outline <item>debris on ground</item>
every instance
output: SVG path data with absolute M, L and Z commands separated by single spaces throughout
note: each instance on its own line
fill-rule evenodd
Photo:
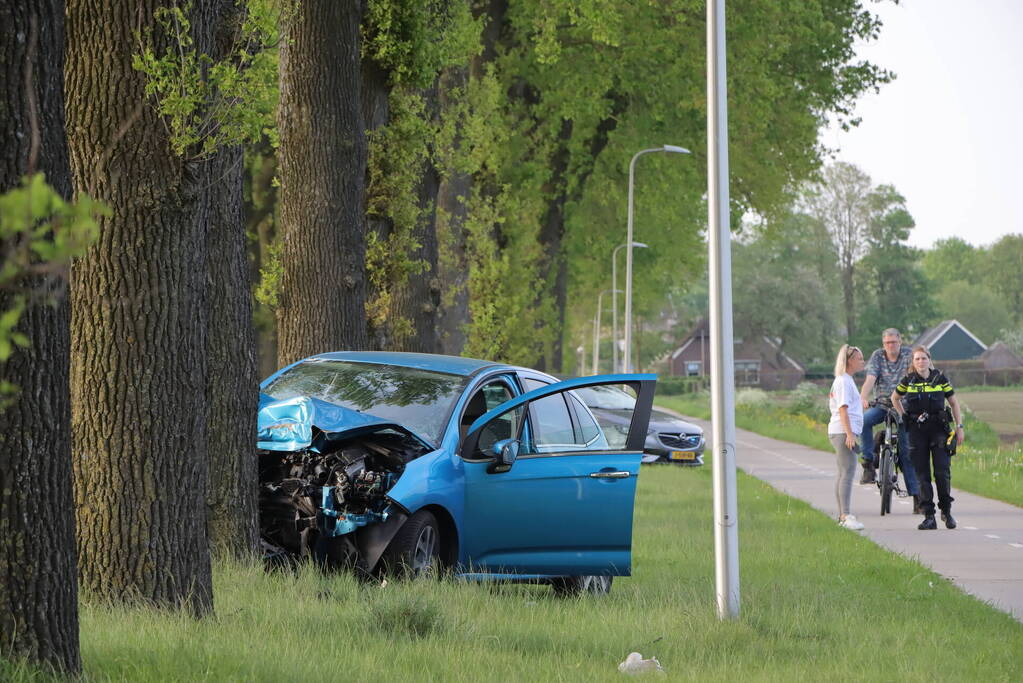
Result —
M 628 674 L 636 674 L 652 672 L 666 673 L 656 658 L 644 659 L 640 653 L 633 652 L 628 655 L 624 661 L 619 664 L 618 668 L 620 672 Z

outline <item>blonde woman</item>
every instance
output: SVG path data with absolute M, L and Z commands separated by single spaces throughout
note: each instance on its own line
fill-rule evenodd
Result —
M 839 522 L 842 527 L 859 531 L 865 527 L 850 512 L 850 502 L 853 483 L 855 477 L 858 451 L 857 436 L 863 430 L 863 408 L 861 399 L 852 376 L 864 368 L 865 363 L 862 351 L 857 347 L 846 344 L 841 347 L 837 356 L 834 371 L 835 378 L 829 397 L 831 417 L 828 427 L 828 434 L 837 456 L 838 475 L 836 481 L 835 490 L 839 511 Z

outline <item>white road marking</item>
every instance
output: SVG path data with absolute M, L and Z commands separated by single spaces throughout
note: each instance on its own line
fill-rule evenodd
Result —
M 1018 548 L 1023 548 L 1023 544 L 1017 543 L 1009 543 L 1010 546 Z
M 977 530 L 977 527 L 971 526 L 964 526 L 961 528 L 968 530 Z
M 992 534 L 985 534 L 986 537 L 993 539 L 1000 539 L 1000 536 Z

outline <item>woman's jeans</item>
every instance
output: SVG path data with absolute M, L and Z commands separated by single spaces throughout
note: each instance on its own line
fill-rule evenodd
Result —
M 915 467 L 910 457 L 909 440 L 905 424 L 900 424 L 898 430 L 898 452 L 899 466 L 902 471 L 908 494 L 916 496 L 921 494 Z M 877 460 L 874 450 L 873 430 L 876 425 L 883 424 L 886 409 L 879 407 L 870 407 L 864 413 L 864 425 L 861 435 L 862 461 L 876 467 Z

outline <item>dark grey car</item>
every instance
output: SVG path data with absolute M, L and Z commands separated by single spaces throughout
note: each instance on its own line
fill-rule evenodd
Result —
M 703 465 L 702 454 L 706 445 L 702 428 L 668 413 L 654 409 L 651 413 L 642 463 L 669 462 L 687 466 Z M 628 430 L 635 399 L 626 392 L 610 386 L 601 386 L 575 390 L 576 394 L 592 412 L 602 427 L 609 442 L 613 446 L 619 439 L 623 443 Z

